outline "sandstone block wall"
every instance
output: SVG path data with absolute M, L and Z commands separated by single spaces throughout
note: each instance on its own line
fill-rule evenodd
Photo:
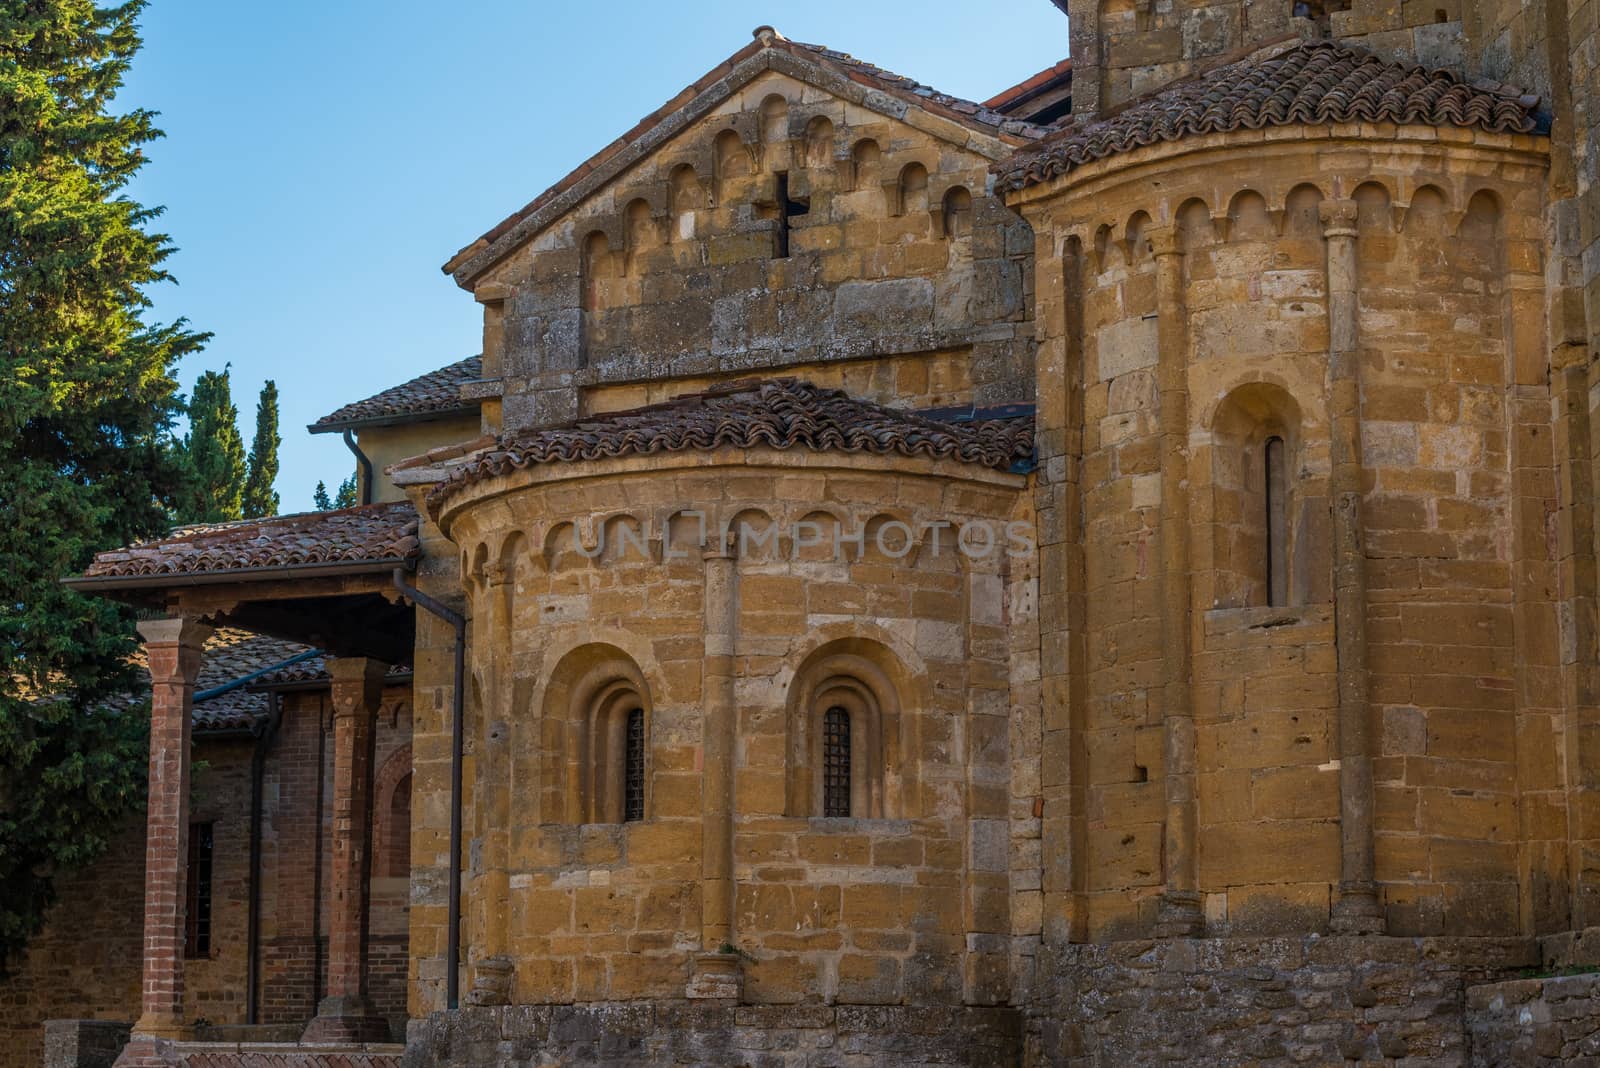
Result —
M 755 456 L 727 469 L 673 456 L 514 475 L 444 518 L 461 549 L 472 595 L 474 699 L 470 775 L 469 949 L 474 957 L 510 956 L 517 1004 L 681 997 L 700 939 L 706 892 L 702 868 L 706 607 L 704 546 L 734 531 L 736 600 L 732 943 L 741 952 L 745 999 L 755 1003 L 919 1004 L 1004 1002 L 1010 990 L 1013 801 L 1007 785 L 1012 710 L 1007 683 L 1015 645 L 1027 647 L 1028 610 L 1012 615 L 1000 546 L 988 560 L 964 560 L 948 528 L 938 549 L 921 533 L 931 522 L 1010 521 L 1022 479 L 915 461 L 863 458 L 855 469 Z M 797 694 L 834 662 L 862 665 L 881 739 L 851 758 L 876 765 L 849 818 L 821 817 Z M 582 745 L 582 678 L 626 678 L 646 716 L 648 747 L 644 819 L 623 822 L 587 794 L 606 759 Z M 918 532 L 919 548 L 888 538 L 883 552 L 876 531 L 893 519 Z M 413 945 L 439 945 L 440 930 L 419 931 L 426 914 L 413 909 Z M 825 545 L 795 545 L 799 523 L 827 531 Z M 418 754 L 441 744 L 418 721 Z M 865 538 L 834 549 L 833 529 Z M 437 986 L 421 984 L 422 1005 L 437 1005 Z M 777 536 L 741 543 L 740 531 Z M 705 513 L 709 543 L 692 514 Z
M 1326 920 L 1351 843 L 1341 838 L 1339 630 L 1359 625 L 1365 636 L 1375 869 L 1391 934 L 1489 934 L 1555 930 L 1570 920 L 1560 755 L 1567 671 L 1556 638 L 1558 545 L 1545 534 L 1561 520 L 1555 473 L 1586 462 L 1587 442 L 1555 444 L 1542 303 L 1541 162 L 1508 139 L 1497 159 L 1432 139 L 1381 145 L 1290 130 L 1224 149 L 1225 138 L 1079 168 L 1066 194 L 1032 189 L 1018 205 L 1040 234 L 1041 513 L 1065 516 L 1062 555 L 1043 554 L 1042 592 L 1066 591 L 1044 626 L 1046 658 L 1060 673 L 1060 716 L 1045 718 L 1046 925 L 1096 940 L 1152 930 L 1177 864 L 1190 849 L 1208 931 L 1239 934 L 1314 929 Z M 1333 320 L 1328 232 L 1339 225 L 1351 235 L 1356 296 L 1344 332 L 1357 339 L 1365 611 L 1360 622 L 1334 619 L 1329 370 Z M 1291 474 L 1279 532 L 1280 603 L 1268 604 L 1264 444 L 1281 440 Z M 1187 590 L 1189 662 L 1172 667 L 1173 585 Z M 1172 760 L 1194 763 L 1193 809 L 1169 779 Z M 1181 485 L 1188 527 L 1162 528 Z M 1182 452 L 1171 452 L 1169 417 L 1182 419 Z M 1249 158 L 1247 170 L 1230 180 L 1227 160 Z
M 1029 399 L 1033 369 L 1027 322 L 1032 283 L 1028 229 L 988 191 L 988 156 L 967 146 L 977 135 L 933 115 L 895 119 L 773 70 L 756 78 L 474 283 L 485 308 L 485 376 L 502 379 L 504 424 L 508 428 L 574 417 L 587 390 L 609 384 L 729 377 L 763 369 L 935 353 L 960 354 L 953 375 L 895 388 L 896 396 L 940 405 L 1017 403 Z

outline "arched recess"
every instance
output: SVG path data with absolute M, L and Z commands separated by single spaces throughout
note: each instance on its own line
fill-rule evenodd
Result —
M 806 149 L 805 164 L 807 168 L 821 171 L 833 167 L 835 128 L 833 122 L 826 116 L 815 116 L 806 126 Z
M 379 878 L 404 878 L 410 875 L 412 759 L 412 746 L 408 743 L 395 750 L 383 763 L 373 780 L 372 876 Z
M 705 190 L 693 167 L 688 164 L 681 164 L 673 169 L 670 176 L 672 225 L 670 239 L 674 241 L 691 241 L 696 235 L 696 213 L 707 207 Z
M 860 140 L 852 147 L 852 156 L 854 187 L 857 191 L 877 187 L 881 181 L 881 149 L 876 141 L 869 138 Z
M 973 203 L 971 193 L 963 186 L 954 186 L 944 194 L 942 215 L 944 236 L 949 239 L 958 239 L 970 236 L 973 216 Z
M 887 646 L 870 638 L 852 637 L 829 641 L 807 656 L 791 682 L 787 711 L 787 766 L 786 813 L 795 817 L 854 818 L 908 818 L 916 815 L 917 788 L 915 710 L 905 705 L 915 691 L 904 665 Z
M 1281 385 L 1254 381 L 1234 388 L 1217 406 L 1211 424 L 1213 607 L 1291 606 L 1306 603 L 1313 586 L 1309 562 L 1317 540 L 1303 483 L 1297 476 L 1302 446 L 1302 417 L 1299 405 Z
M 619 823 L 645 819 L 649 810 L 651 705 L 649 687 L 636 662 L 619 648 L 605 643 L 589 643 L 572 650 L 560 659 L 547 682 L 542 708 L 542 736 L 546 750 L 548 775 L 542 777 L 541 808 L 545 822 L 586 823 Z
M 910 162 L 901 170 L 898 183 L 899 199 L 898 209 L 900 214 L 907 215 L 929 211 L 929 171 L 921 162 Z

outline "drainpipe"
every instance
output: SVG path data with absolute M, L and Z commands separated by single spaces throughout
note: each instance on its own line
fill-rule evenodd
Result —
M 343 442 L 356 458 L 362 476 L 358 480 L 360 486 L 358 500 L 359 505 L 372 504 L 373 490 L 373 467 L 371 461 L 357 445 L 353 430 L 347 428 L 343 432 Z
M 463 774 L 464 694 L 466 620 L 462 615 L 407 582 L 404 569 L 396 568 L 393 575 L 394 586 L 402 596 L 454 628 L 454 682 L 452 700 L 451 789 L 450 856 L 447 951 L 447 1008 L 453 1010 L 459 1007 L 459 964 L 461 944 L 461 861 Z
M 248 904 L 246 981 L 247 1025 L 258 1024 L 259 976 L 259 931 L 260 925 L 263 782 L 266 757 L 281 723 L 282 708 L 280 694 L 270 690 L 268 719 L 257 737 L 252 756 L 251 775 L 251 800 L 249 862 L 249 900 Z

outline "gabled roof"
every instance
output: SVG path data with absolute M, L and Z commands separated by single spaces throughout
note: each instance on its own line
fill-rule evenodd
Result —
M 310 425 L 308 429 L 312 434 L 334 432 L 350 428 L 430 420 L 478 413 L 479 401 L 462 397 L 462 386 L 482 379 L 482 355 L 475 355 L 385 390 L 365 399 L 348 404 Z
M 1045 121 L 1054 126 L 1070 113 L 1073 62 L 1067 58 L 1004 90 L 984 102 L 984 106 L 1014 117 L 1033 122 Z
M 202 578 L 235 578 L 244 573 L 364 564 L 373 569 L 411 564 L 420 554 L 417 513 L 408 502 L 400 501 L 337 510 L 181 528 L 165 538 L 98 554 L 82 578 L 67 581 L 76 586 L 118 586 L 135 579 L 170 578 L 192 581 Z
M 852 398 L 840 390 L 825 389 L 789 377 L 771 380 L 738 382 L 654 405 L 605 414 L 501 438 L 489 448 L 458 461 L 449 477 L 430 490 L 428 504 L 434 511 L 468 484 L 539 464 L 732 447 L 875 453 L 950 459 L 1006 471 L 1033 454 L 1033 416 L 963 422 L 941 420 Z
M 739 89 L 767 70 L 778 70 L 859 105 L 900 120 L 909 106 L 945 118 L 976 134 L 961 146 L 993 159 L 1005 158 L 1013 148 L 1042 138 L 1048 130 L 1019 121 L 979 104 L 956 97 L 823 46 L 790 41 L 767 26 L 756 29 L 756 38 L 530 202 L 455 254 L 442 268 L 464 288 L 505 255 L 695 121 L 707 115 Z
M 1451 72 L 1387 62 L 1366 52 L 1331 41 L 1302 42 L 1285 50 L 1260 52 L 1164 87 L 1094 122 L 1073 125 L 993 168 L 1000 189 L 1014 191 L 1059 177 L 1079 165 L 1144 146 L 1212 133 L 1302 124 L 1311 125 L 1363 122 L 1465 127 L 1497 132 L 1534 133 L 1537 98 L 1467 84 Z

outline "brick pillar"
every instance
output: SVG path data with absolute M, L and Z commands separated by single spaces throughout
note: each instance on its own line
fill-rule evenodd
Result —
M 184 1009 L 184 954 L 190 778 L 191 717 L 194 688 L 204 643 L 213 628 L 188 617 L 143 621 L 137 627 L 145 643 L 151 683 L 151 716 L 145 883 L 144 948 L 141 1013 L 131 1040 L 116 1063 L 122 1068 L 171 1063 L 171 1042 L 191 1037 Z
M 1155 261 L 1159 351 L 1157 369 L 1159 400 L 1161 511 L 1159 525 L 1162 567 L 1162 641 L 1164 652 L 1163 717 L 1165 796 L 1165 885 L 1158 912 L 1157 933 L 1163 937 L 1187 937 L 1202 934 L 1203 920 L 1197 865 L 1196 737 L 1191 696 L 1192 604 L 1190 557 L 1188 370 L 1188 322 L 1184 295 L 1183 252 L 1175 227 L 1163 227 L 1150 233 Z
M 370 658 L 338 658 L 329 660 L 334 732 L 334 764 L 332 814 L 332 858 L 330 882 L 327 991 L 302 1039 L 307 1042 L 345 1042 L 382 1041 L 388 1038 L 387 1022 L 376 1013 L 367 996 L 368 880 L 370 864 L 371 794 L 375 719 L 388 666 Z
M 1366 635 L 1367 603 L 1362 508 L 1365 486 L 1361 439 L 1361 398 L 1356 246 L 1358 206 L 1350 199 L 1325 201 L 1319 209 L 1327 243 L 1331 448 L 1330 490 L 1334 506 L 1334 565 L 1335 639 L 1338 673 L 1337 711 L 1341 813 L 1341 878 L 1329 925 L 1336 933 L 1381 933 L 1384 923 L 1375 880 L 1373 808 L 1374 798 L 1368 723 L 1369 711 Z

